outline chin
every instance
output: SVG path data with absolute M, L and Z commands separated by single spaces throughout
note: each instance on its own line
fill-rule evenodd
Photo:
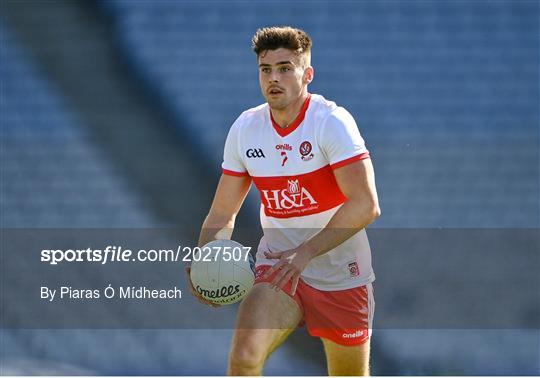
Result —
M 277 110 L 281 110 L 285 108 L 286 108 L 287 105 L 286 105 L 285 101 L 279 101 L 271 100 L 267 99 L 267 103 L 269 104 L 270 108 Z

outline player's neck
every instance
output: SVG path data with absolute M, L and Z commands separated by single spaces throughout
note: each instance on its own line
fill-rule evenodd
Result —
M 271 109 L 273 119 L 277 125 L 281 128 L 285 128 L 289 126 L 296 118 L 299 114 L 305 101 L 308 98 L 309 94 L 306 89 L 301 96 L 287 107 L 283 109 Z

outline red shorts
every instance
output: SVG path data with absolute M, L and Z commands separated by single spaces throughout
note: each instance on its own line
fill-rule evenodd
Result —
M 338 344 L 347 346 L 360 345 L 369 340 L 374 308 L 373 292 L 371 284 L 350 289 L 335 291 L 324 291 L 313 288 L 300 278 L 295 294 L 291 296 L 292 281 L 288 282 L 283 289 L 299 306 L 303 314 L 300 326 L 305 324 L 310 335 L 328 339 Z M 265 279 L 261 276 L 270 268 L 269 264 L 256 267 L 255 277 L 255 284 L 265 282 L 271 282 L 277 272 Z

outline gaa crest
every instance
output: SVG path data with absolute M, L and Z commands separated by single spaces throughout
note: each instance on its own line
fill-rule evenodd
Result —
M 312 145 L 309 141 L 305 141 L 303 142 L 302 142 L 299 148 L 299 151 L 301 155 L 301 159 L 304 161 L 308 161 L 312 159 L 314 156 L 312 152 L 311 154 L 312 149 Z

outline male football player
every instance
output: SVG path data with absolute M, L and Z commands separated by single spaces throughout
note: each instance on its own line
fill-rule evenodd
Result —
M 371 252 L 364 228 L 380 215 L 373 168 L 368 151 L 352 116 L 343 108 L 319 95 L 308 93 L 308 87 L 315 75 L 310 62 L 312 41 L 305 31 L 289 27 L 270 27 L 257 30 L 252 40 L 258 63 L 260 88 L 267 103 L 243 112 L 230 128 L 224 150 L 223 172 L 212 204 L 201 230 L 199 245 L 232 235 L 236 216 L 253 182 L 261 193 L 261 222 L 264 233 L 258 248 L 255 285 L 240 306 L 230 353 L 228 373 L 232 375 L 260 375 L 267 358 L 290 334 L 299 325 L 305 325 L 310 334 L 323 340 L 329 375 L 369 375 L 370 334 L 374 303 L 371 283 L 374 279 L 371 263 Z

